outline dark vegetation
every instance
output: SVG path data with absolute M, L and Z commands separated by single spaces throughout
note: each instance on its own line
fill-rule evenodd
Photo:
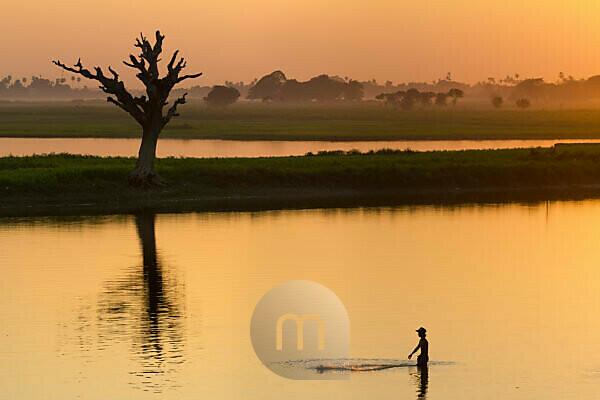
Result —
M 170 184 L 142 191 L 129 187 L 124 175 L 136 162 L 130 158 L 108 158 L 62 155 L 0 158 L 0 212 L 4 214 L 19 213 L 26 207 L 61 206 L 84 204 L 96 207 L 111 205 L 116 208 L 134 205 L 139 207 L 211 199 L 220 202 L 230 199 L 245 201 L 267 201 L 279 198 L 293 199 L 326 197 L 331 199 L 352 198 L 382 194 L 408 195 L 415 192 L 434 195 L 462 192 L 489 192 L 561 190 L 567 193 L 575 193 L 579 190 L 600 187 L 600 146 L 566 145 L 547 148 L 483 151 L 440 152 L 382 151 L 363 154 L 356 152 L 332 152 L 300 157 L 217 159 L 180 159 L 170 158 L 157 160 L 157 170 Z
M 499 96 L 496 96 L 491 99 L 492 105 L 496 108 L 501 108 L 504 102 L 503 98 Z
M 240 91 L 240 98 L 259 101 L 310 102 L 354 101 L 374 99 L 377 95 L 404 92 L 414 89 L 424 93 L 448 93 L 452 90 L 460 90 L 468 101 L 468 105 L 476 103 L 489 105 L 492 98 L 501 98 L 513 108 L 517 100 L 525 98 L 537 107 L 555 107 L 568 105 L 574 107 L 598 106 L 600 101 L 600 75 L 579 79 L 561 73 L 553 83 L 540 78 L 523 78 L 518 74 L 499 79 L 492 77 L 474 84 L 467 84 L 454 80 L 449 72 L 445 77 L 429 82 L 416 82 L 396 83 L 389 81 L 381 83 L 374 79 L 361 81 L 347 77 L 321 74 L 304 82 L 289 78 L 281 71 L 276 71 L 247 83 L 227 81 L 222 85 Z M 43 99 L 85 99 L 102 98 L 102 92 L 95 87 L 86 87 L 86 82 L 77 77 L 62 77 L 54 79 L 47 79 L 40 76 L 16 78 L 11 75 L 0 79 L 0 99 L 8 100 Z M 204 99 L 213 88 L 209 86 L 192 86 L 186 89 L 173 89 L 173 95 L 181 96 L 186 91 L 191 98 Z M 451 99 L 453 102 L 459 98 L 450 94 L 450 98 L 435 97 L 432 101 L 442 104 Z M 136 90 L 132 90 L 132 94 L 140 95 Z
M 261 78 L 255 85 L 250 88 L 247 99 L 267 101 L 294 102 L 307 102 L 311 101 L 322 102 L 345 101 L 360 101 L 364 96 L 362 84 L 354 80 L 347 80 L 337 77 L 331 77 L 327 75 L 320 75 L 305 82 L 301 82 L 295 79 L 288 79 L 282 71 L 276 71 Z
M 235 103 L 240 96 L 240 92 L 236 89 L 232 87 L 218 85 L 213 87 L 206 97 L 204 99 L 209 106 L 222 107 L 228 106 Z
M 525 98 L 521 98 L 516 101 L 516 103 L 517 107 L 521 109 L 526 109 L 530 107 L 531 106 L 531 102 L 527 99 Z
M 406 91 L 401 90 L 393 93 L 383 93 L 376 96 L 376 100 L 383 102 L 387 107 L 396 107 L 405 110 L 411 110 L 417 105 L 423 108 L 431 107 L 434 103 L 437 106 L 442 107 L 446 106 L 449 98 L 452 99 L 452 105 L 456 106 L 458 99 L 464 97 L 464 93 L 462 90 L 453 88 L 446 93 L 422 92 L 413 88 Z
M 45 78 L 41 76 L 37 76 L 16 78 L 10 75 L 0 78 L 0 101 L 37 100 L 73 100 L 100 99 L 104 97 L 104 93 L 95 85 L 88 86 L 87 82 L 80 77 L 72 76 L 69 78 L 63 77 L 52 79 Z M 186 89 L 178 88 L 173 89 L 172 94 L 180 97 L 183 93 L 188 93 L 189 97 L 201 99 L 207 95 L 212 88 L 209 86 L 203 86 L 195 85 Z M 249 85 L 246 85 L 242 82 L 231 82 L 227 81 L 225 86 L 237 88 L 242 91 L 247 92 Z M 143 91 L 132 89 L 131 93 L 137 96 L 144 94 Z
M 0 99 L 38 99 L 91 98 L 98 97 L 99 93 L 95 88 L 91 89 L 81 84 L 81 77 L 73 77 L 69 80 L 63 77 L 52 80 L 44 78 L 40 76 L 32 76 L 31 78 L 23 77 L 15 80 L 10 74 L 0 79 Z

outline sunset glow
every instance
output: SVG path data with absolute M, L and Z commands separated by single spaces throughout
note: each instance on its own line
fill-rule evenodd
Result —
M 142 31 L 150 33 L 159 27 L 167 36 L 167 47 L 178 46 L 188 58 L 190 68 L 205 71 L 204 84 L 218 83 L 227 80 L 251 80 L 275 69 L 283 69 L 288 75 L 304 79 L 319 73 L 353 77 L 360 80 L 431 81 L 452 72 L 454 79 L 470 82 L 517 73 L 522 76 L 543 77 L 553 81 L 561 71 L 577 77 L 587 77 L 600 71 L 600 27 L 597 22 L 600 11 L 600 3 L 592 0 L 560 1 L 479 1 L 475 0 L 406 2 L 391 0 L 358 1 L 354 0 L 318 1 L 314 0 L 258 1 L 226 0 L 211 2 L 192 0 L 181 0 L 176 3 L 153 0 L 106 0 L 96 10 L 76 0 L 11 2 L 3 5 L 5 17 L 0 32 L 4 39 L 2 49 L 4 61 L 0 68 L 0 74 L 61 76 L 49 62 L 52 57 L 75 59 L 80 55 L 86 62 L 117 65 L 132 49 L 133 39 Z

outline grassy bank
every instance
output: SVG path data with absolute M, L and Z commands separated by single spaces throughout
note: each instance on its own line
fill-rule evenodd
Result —
M 190 139 L 294 140 L 426 140 L 509 139 L 565 139 L 600 138 L 600 112 L 595 110 L 530 110 L 524 111 L 512 109 L 466 109 L 461 106 L 404 112 L 383 107 L 374 103 L 327 105 L 238 104 L 225 109 L 206 108 L 200 101 L 193 101 L 182 108 L 181 117 L 174 120 L 165 130 L 163 137 Z M 97 137 L 108 138 L 139 137 L 139 129 L 125 113 L 101 101 L 80 103 L 0 103 L 0 137 Z
M 413 195 L 428 198 L 464 193 L 476 194 L 487 193 L 498 199 L 513 191 L 541 192 L 550 190 L 571 194 L 600 187 L 600 146 L 570 146 L 560 149 L 533 149 L 445 152 L 379 152 L 375 154 L 329 154 L 299 157 L 228 159 L 159 159 L 157 170 L 168 183 L 163 187 L 147 191 L 128 188 L 126 181 L 127 173 L 133 168 L 134 158 L 108 158 L 61 155 L 0 158 L 0 215 L 26 214 L 47 207 L 57 209 L 74 206 L 120 210 L 141 207 L 173 207 L 203 203 L 208 208 L 217 208 L 230 201 L 242 204 L 277 202 L 320 201 L 325 206 L 336 206 L 348 201 L 359 204 L 377 196 L 393 197 L 396 202 Z

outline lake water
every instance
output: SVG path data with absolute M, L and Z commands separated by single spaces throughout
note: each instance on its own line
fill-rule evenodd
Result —
M 409 148 L 416 151 L 448 150 L 496 149 L 538 147 L 549 147 L 557 143 L 600 143 L 600 140 L 582 140 L 489 140 L 427 141 L 367 141 L 351 142 L 305 141 L 250 141 L 228 140 L 192 140 L 160 139 L 157 151 L 159 157 L 255 157 L 303 155 L 309 152 L 356 149 L 364 152 L 386 148 L 403 150 Z M 0 156 L 25 156 L 34 154 L 61 153 L 83 154 L 101 156 L 136 156 L 139 146 L 139 139 L 49 138 L 0 138 Z
M 0 219 L 0 263 L 4 277 L 0 282 L 0 398 L 5 399 L 339 399 L 593 399 L 600 390 L 600 200 L 524 204 L 406 207 L 89 217 Z M 295 278 L 316 281 L 332 289 L 345 304 L 351 321 L 351 357 L 403 362 L 418 340 L 414 330 L 421 325 L 427 326 L 432 364 L 425 376 L 412 366 L 352 374 L 347 381 L 290 381 L 277 376 L 262 365 L 253 352 L 249 331 L 252 310 L 263 294 L 276 285 Z

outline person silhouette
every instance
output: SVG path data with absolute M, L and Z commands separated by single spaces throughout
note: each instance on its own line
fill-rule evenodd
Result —
M 412 352 L 408 356 L 409 361 L 415 353 L 420 350 L 420 353 L 417 358 L 417 367 L 427 367 L 429 359 L 428 348 L 429 343 L 426 338 L 426 330 L 424 327 L 420 327 L 420 328 L 416 330 L 420 339 L 418 344 Z

